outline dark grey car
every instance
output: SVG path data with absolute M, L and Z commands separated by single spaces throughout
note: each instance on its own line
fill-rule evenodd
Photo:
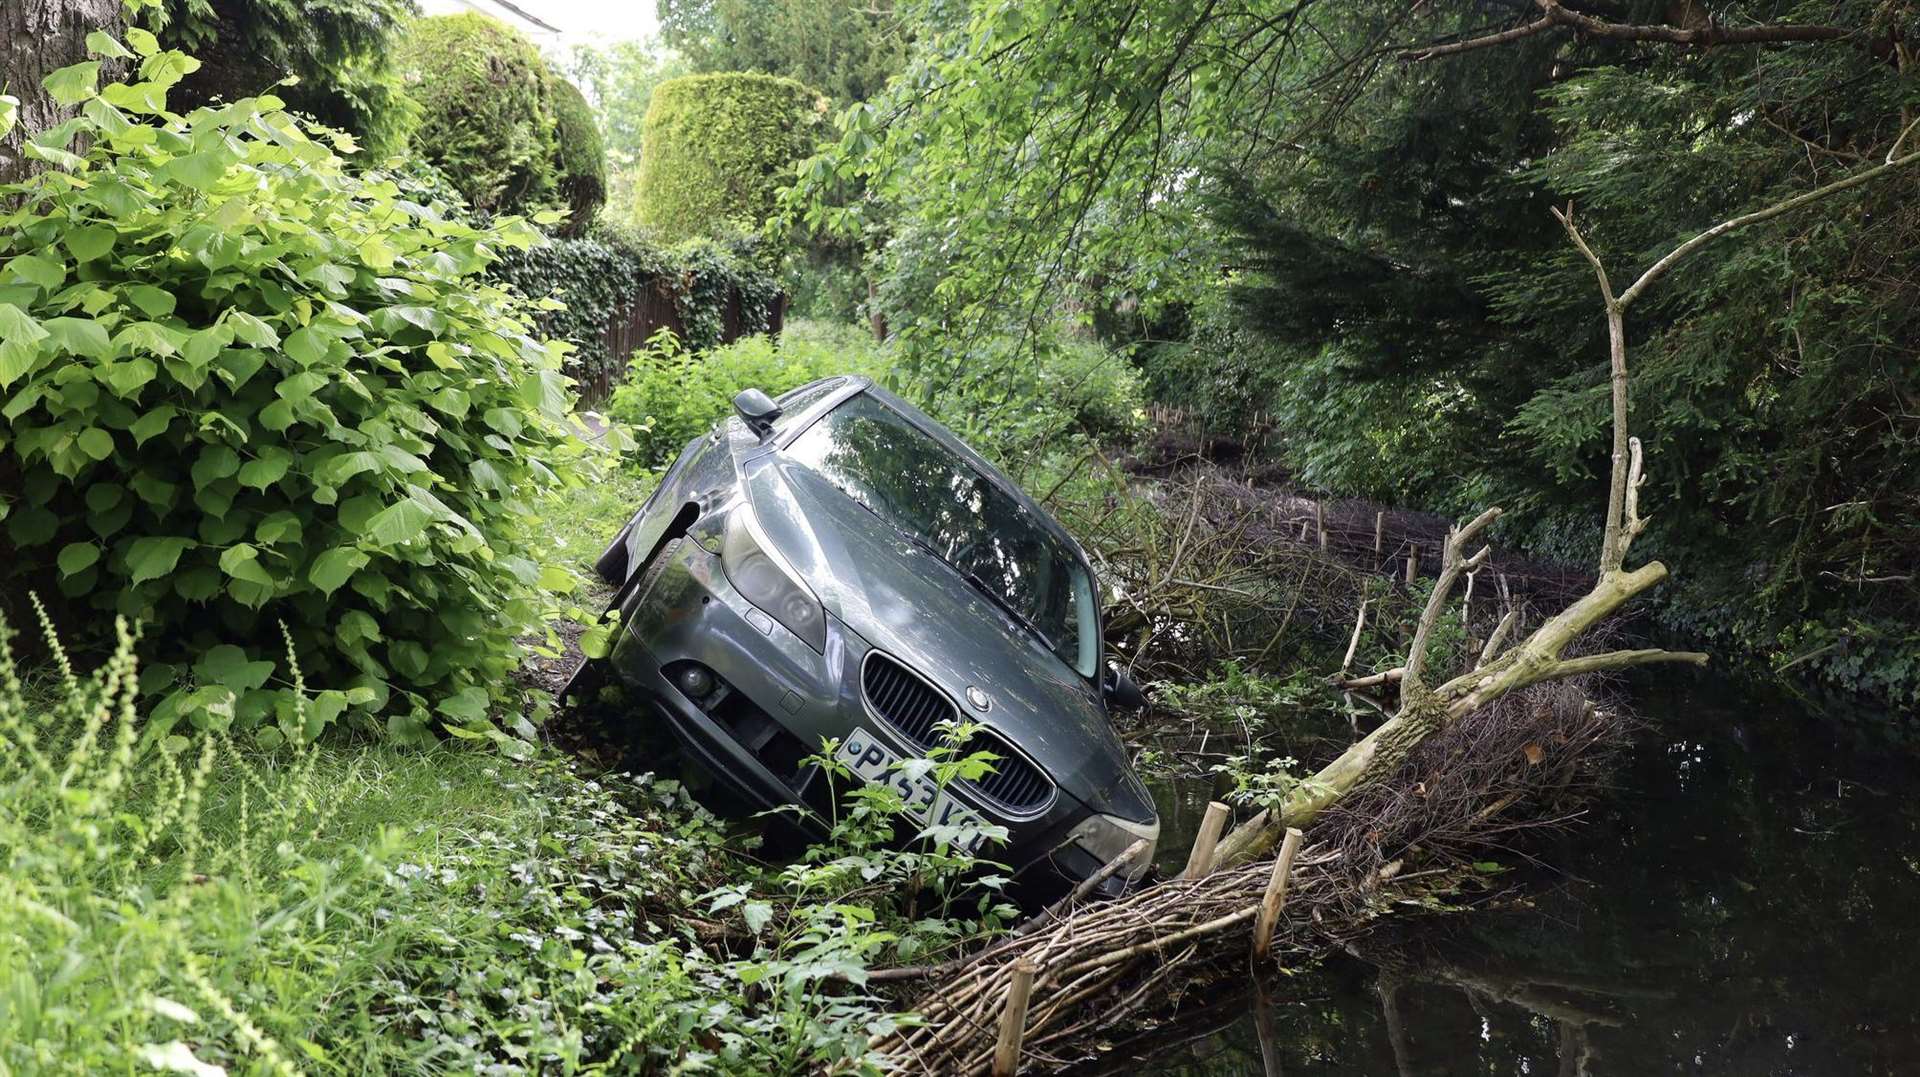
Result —
M 702 766 L 758 807 L 825 807 L 828 778 L 806 760 L 830 737 L 855 775 L 896 785 L 913 812 L 964 846 L 984 823 L 1006 827 L 1007 845 L 978 851 L 1015 868 L 1016 878 L 1044 888 L 1085 878 L 1138 839 L 1157 840 L 1159 817 L 1108 717 L 1109 700 L 1138 702 L 1138 691 L 1103 660 L 1097 581 L 1081 548 L 1039 505 L 938 423 L 865 378 L 841 376 L 806 385 L 774 401 L 751 389 L 735 400 L 739 414 L 689 444 L 600 560 L 600 573 L 616 586 L 623 626 L 603 669 L 639 694 Z M 895 762 L 927 756 L 951 719 L 981 727 L 965 747 L 998 755 L 992 774 L 940 787 Z M 1151 848 L 1107 887 L 1138 876 L 1151 859 Z

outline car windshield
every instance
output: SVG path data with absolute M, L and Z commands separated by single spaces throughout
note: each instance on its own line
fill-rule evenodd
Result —
M 1083 677 L 1093 677 L 1098 661 L 1094 599 L 1089 576 L 1077 554 L 1026 507 L 964 459 L 880 401 L 864 393 L 846 401 L 812 425 L 785 449 L 789 458 L 813 470 L 892 526 L 909 535 L 1015 616 Z

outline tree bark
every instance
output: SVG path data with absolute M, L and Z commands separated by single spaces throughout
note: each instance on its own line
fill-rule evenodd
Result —
M 42 80 L 51 72 L 86 59 L 85 38 L 90 31 L 104 28 L 116 33 L 121 25 L 120 0 L 0 0 L 0 92 L 20 99 L 18 123 L 13 131 L 0 138 L 0 182 L 13 182 L 25 177 L 36 164 L 20 152 L 24 139 L 63 121 L 73 112 L 57 105 L 42 87 Z

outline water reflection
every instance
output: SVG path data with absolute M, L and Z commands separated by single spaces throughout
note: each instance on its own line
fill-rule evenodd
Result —
M 1580 876 L 1526 878 L 1518 901 L 1468 916 L 1393 927 L 1317 970 L 1261 986 L 1245 983 L 1196 991 L 1167 1025 L 1114 1043 L 1077 1071 L 1185 1074 L 1591 1075 L 1646 1074 L 1862 1075 L 1920 1073 L 1920 919 L 1920 772 L 1911 749 L 1888 745 L 1876 734 L 1890 719 L 1858 724 L 1813 718 L 1800 703 L 1719 681 L 1645 685 L 1636 699 L 1653 727 L 1620 776 L 1623 792 L 1544 857 Z M 1174 820 L 1211 792 L 1204 784 L 1162 792 Z

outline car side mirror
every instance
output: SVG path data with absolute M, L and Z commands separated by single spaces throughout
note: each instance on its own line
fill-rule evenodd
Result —
M 1128 675 L 1116 668 L 1109 666 L 1103 690 L 1103 694 L 1110 707 L 1133 710 L 1143 708 L 1147 702 L 1142 690 Z
M 771 434 L 773 421 L 782 414 L 782 409 L 760 388 L 748 388 L 739 392 L 733 399 L 733 408 L 753 434 L 764 440 Z

